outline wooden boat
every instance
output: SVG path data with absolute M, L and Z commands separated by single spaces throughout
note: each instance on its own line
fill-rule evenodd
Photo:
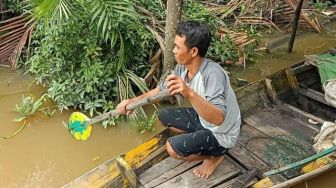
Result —
M 153 138 L 124 154 L 108 161 L 69 183 L 63 187 L 197 187 L 242 187 L 251 185 L 265 177 L 264 172 L 270 171 L 315 154 L 312 147 L 314 137 L 319 132 L 320 126 L 324 121 L 334 121 L 336 116 L 336 109 L 325 101 L 317 68 L 300 62 L 294 66 L 280 71 L 262 80 L 254 82 L 235 91 L 242 114 L 243 120 L 239 142 L 229 151 L 224 160 L 209 179 L 200 179 L 193 175 L 192 169 L 201 162 L 185 162 L 169 158 L 165 150 L 166 139 L 173 134 L 168 130 L 164 130 Z M 277 185 L 273 187 L 286 187 L 303 182 L 332 170 L 336 165 L 327 165 L 306 174 L 300 174 L 298 168 L 275 174 L 271 176 L 271 180 Z M 316 125 L 309 122 L 316 122 Z

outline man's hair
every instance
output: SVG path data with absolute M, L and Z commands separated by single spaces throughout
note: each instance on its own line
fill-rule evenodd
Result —
M 206 54 L 211 41 L 211 33 L 209 28 L 205 23 L 201 23 L 193 21 L 183 22 L 185 21 L 183 21 L 178 24 L 178 27 L 176 33 L 178 35 L 186 38 L 185 45 L 190 49 L 194 47 L 198 48 L 199 55 L 203 58 Z

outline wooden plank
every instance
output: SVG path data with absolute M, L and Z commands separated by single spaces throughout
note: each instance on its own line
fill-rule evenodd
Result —
M 270 170 L 273 169 L 272 167 L 267 164 L 257 156 L 254 154 L 248 151 L 244 146 L 239 143 L 237 143 L 236 146 L 230 149 L 229 152 L 230 157 L 237 161 L 242 165 L 249 170 L 253 168 L 254 167 L 260 169 L 261 172 L 256 175 L 256 177 L 258 177 L 260 179 L 264 178 L 262 172 L 265 172 Z M 281 182 L 286 181 L 287 179 L 280 175 L 276 175 L 271 179 L 278 183 Z
M 119 181 L 119 178 L 121 175 L 116 162 L 116 158 L 114 158 L 102 164 L 91 170 L 85 174 L 79 177 L 67 184 L 62 187 L 103 187 L 109 184 L 113 184 L 114 181 Z M 125 154 L 121 155 L 125 160 L 132 168 L 137 169 L 145 165 L 142 161 L 156 150 L 165 144 L 167 137 L 171 135 L 171 133 L 167 128 L 155 136 L 144 143 L 136 147 Z
M 178 188 L 181 187 L 195 187 L 199 188 L 212 187 L 217 185 L 223 182 L 233 178 L 240 174 L 240 170 L 234 165 L 227 160 L 225 160 L 221 163 L 220 163 L 215 172 L 207 179 L 199 178 L 192 173 L 193 169 L 190 169 L 182 174 L 179 175 L 170 180 L 163 183 L 156 187 L 159 187 L 157 188 L 170 187 Z
M 289 104 L 283 102 L 279 100 L 278 101 L 277 103 L 279 104 L 276 108 L 286 112 L 294 116 L 295 117 L 299 117 L 308 121 L 308 119 L 311 119 L 318 122 L 319 124 L 323 124 L 323 123 L 325 120 L 319 117 L 315 116 L 300 109 Z M 309 127 L 319 132 L 319 129 L 318 129 L 311 127 Z
M 229 150 L 229 156 L 235 160 L 241 165 L 243 165 L 246 169 L 250 170 L 254 167 L 260 169 L 260 173 L 256 174 L 259 179 L 265 178 L 262 173 L 270 170 L 274 168 L 263 160 L 264 156 L 260 154 L 265 151 L 267 142 L 266 138 L 269 138 L 267 136 L 253 127 L 249 125 L 244 124 L 241 130 L 241 134 L 238 143 L 234 147 Z M 276 175 L 272 177 L 273 181 L 277 183 L 282 182 L 287 180 L 286 178 L 280 175 Z M 249 142 L 253 142 L 254 137 L 257 144 L 253 145 L 249 144 Z
M 145 158 L 142 162 L 142 164 L 146 164 L 136 169 L 135 170 L 135 171 L 138 176 L 143 173 L 149 168 L 150 168 L 154 165 L 157 164 L 169 156 L 166 150 L 166 146 L 164 145 L 160 147 L 151 154 Z
M 162 153 L 166 153 L 166 146 L 164 145 L 160 147 L 151 154 L 145 158 L 142 162 L 144 164 L 146 164 L 152 160 L 160 155 L 162 155 Z
M 244 146 L 239 143 L 237 143 L 234 147 L 229 150 L 229 156 L 236 160 L 237 161 L 242 165 L 249 170 L 253 168 L 251 167 L 255 167 L 261 170 L 262 171 L 267 171 L 271 169 L 267 164 L 255 155 L 247 150 Z M 259 177 L 262 178 L 262 176 Z
M 273 117 L 272 113 L 261 113 L 267 116 L 265 116 L 257 115 L 254 114 L 247 117 L 243 120 L 245 123 L 250 125 L 254 127 L 258 130 L 268 135 L 289 135 L 289 133 L 279 127 L 275 126 L 268 121 L 271 120 L 275 117 Z M 276 118 L 272 120 L 275 122 L 273 123 L 281 123 L 281 121 L 277 121 L 277 118 Z M 270 115 L 268 116 L 266 115 Z
M 285 70 L 287 78 L 289 85 L 292 90 L 296 91 L 297 88 L 298 90 L 299 85 L 296 77 L 293 71 L 293 70 L 288 68 L 288 69 Z
M 179 175 L 199 164 L 202 163 L 199 161 L 196 161 L 192 162 L 183 162 L 183 163 L 179 165 L 174 168 L 170 168 L 170 170 L 168 170 L 164 173 L 157 177 L 151 181 L 144 185 L 144 187 L 155 187 L 169 180 L 174 177 Z
M 304 88 L 300 88 L 299 91 L 300 94 L 314 100 L 324 104 L 330 106 L 326 100 L 325 101 L 325 97 L 324 94 L 323 94 L 319 92 L 308 88 L 309 89 Z
M 295 74 L 299 74 L 307 71 L 308 70 L 313 68 L 313 66 L 308 64 L 302 64 L 298 66 L 297 66 L 293 68 L 292 67 L 292 72 Z
M 294 162 L 301 159 L 306 155 L 310 155 L 313 151 L 312 144 L 315 131 L 298 122 L 293 118 L 285 114 L 280 114 L 276 109 L 263 109 L 248 117 L 249 121 L 244 121 L 248 125 L 244 125 L 241 137 L 245 137 L 241 139 L 241 140 L 247 150 L 257 156 L 268 165 L 273 168 L 278 168 L 287 163 Z M 287 134 L 282 134 L 282 131 L 272 131 L 272 127 L 276 127 L 281 129 Z M 291 175 L 285 176 L 289 178 Z
M 183 163 L 185 161 L 175 159 L 170 157 L 168 157 L 159 163 L 153 166 L 147 170 L 139 176 L 139 181 L 144 185 L 151 181 L 160 176 L 166 172 L 169 171 Z
M 297 118 L 291 117 L 286 114 L 281 113 L 279 110 L 275 109 L 263 109 L 244 119 L 244 122 L 247 123 L 255 128 L 260 131 L 269 136 L 284 136 L 295 135 L 300 132 L 301 132 L 304 137 L 308 140 L 312 140 L 312 138 L 316 135 L 316 131 L 298 121 L 297 122 Z
M 274 103 L 277 98 L 277 94 L 272 84 L 272 80 L 267 78 L 266 77 L 265 82 L 268 94 L 272 100 Z
M 238 143 L 235 147 L 229 150 L 229 155 L 233 158 L 238 160 L 241 165 L 245 165 L 247 169 L 252 169 L 252 167 L 256 167 L 260 169 L 260 170 L 264 172 L 274 168 L 271 164 L 267 163 L 265 156 L 263 155 L 266 149 L 266 145 L 269 143 L 268 139 L 271 138 L 248 124 L 244 124 L 242 127 L 241 132 Z M 288 179 L 280 175 L 275 175 L 273 181 L 278 182 L 282 182 Z M 265 177 L 260 173 L 256 176 L 261 179 Z M 237 149 L 236 146 L 240 146 Z
M 215 187 L 218 188 L 231 188 L 233 183 L 239 178 L 237 177 L 234 178 L 228 181 L 224 182 L 221 184 Z
M 217 186 L 214 187 L 216 188 L 232 188 L 232 184 L 236 182 L 238 178 L 237 176 L 236 178 L 232 179 L 221 184 Z M 255 178 L 254 179 L 247 183 L 245 187 L 249 187 L 256 183 L 258 180 L 259 179 Z
M 326 105 L 312 99 L 310 99 L 306 97 L 302 97 L 303 100 L 299 100 L 302 98 L 299 98 L 298 102 L 298 106 L 302 107 L 303 110 L 313 114 L 316 116 L 320 117 L 327 120 L 328 121 L 334 121 L 336 116 L 336 108 L 329 105 Z
M 260 107 L 263 103 L 262 99 L 261 98 L 260 93 L 262 93 L 266 90 L 265 87 L 264 82 L 263 80 L 259 80 L 261 81 L 254 82 L 250 84 L 247 86 L 242 87 L 237 90 L 236 95 L 241 113 L 244 114 L 252 108 L 256 107 Z
M 251 151 L 252 150 L 257 152 L 261 152 L 265 150 L 265 147 L 267 143 L 267 140 L 269 137 L 253 127 L 247 124 L 244 124 L 241 128 L 241 130 L 238 142 L 246 148 L 250 153 Z M 253 144 L 256 142 L 257 142 L 257 144 Z

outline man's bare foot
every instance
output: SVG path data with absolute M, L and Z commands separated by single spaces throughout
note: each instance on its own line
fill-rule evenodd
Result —
M 209 159 L 205 159 L 202 164 L 193 170 L 193 173 L 198 177 L 203 178 L 207 178 L 211 176 L 215 170 L 218 165 L 223 161 L 224 157 L 225 156 L 220 156 L 222 157 L 217 157 Z

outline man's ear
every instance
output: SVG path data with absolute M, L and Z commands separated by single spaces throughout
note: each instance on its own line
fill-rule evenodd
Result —
M 192 54 L 192 57 L 196 57 L 199 53 L 198 48 L 197 47 L 193 47 L 191 50 Z

